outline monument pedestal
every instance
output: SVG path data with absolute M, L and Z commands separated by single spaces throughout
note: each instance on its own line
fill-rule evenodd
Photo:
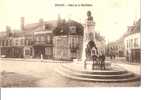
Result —
M 107 70 L 91 70 L 91 67 L 90 66 L 85 70 L 82 64 L 82 63 L 78 62 L 80 63 L 62 64 L 62 66 L 56 67 L 55 70 L 61 75 L 67 78 L 77 80 L 83 81 L 98 82 L 107 82 L 105 83 L 112 82 L 125 82 L 136 81 L 140 80 L 140 76 L 126 70 L 118 66 L 117 67 L 111 66 L 109 66 L 105 69 Z M 90 63 L 89 65 L 91 65 Z

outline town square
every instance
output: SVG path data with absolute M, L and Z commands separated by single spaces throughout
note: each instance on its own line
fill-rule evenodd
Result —
M 83 22 L 78 21 L 71 17 L 67 19 L 62 17 L 62 13 L 56 13 L 56 18 L 57 19 L 53 20 L 48 17 L 48 21 L 41 18 L 36 22 L 26 23 L 27 19 L 23 16 L 20 17 L 19 30 L 11 28 L 11 26 L 7 25 L 5 26 L 5 30 L 0 32 L 0 87 L 137 87 L 141 85 L 141 69 L 140 65 L 141 61 L 140 36 L 140 28 L 141 20 L 139 15 L 134 15 L 129 25 L 119 26 L 118 20 L 113 22 L 113 23 L 116 28 L 111 29 L 110 23 L 109 22 L 111 19 L 103 26 L 104 21 L 100 24 L 101 20 L 97 21 L 99 18 L 97 13 L 92 10 L 82 10 L 83 18 L 78 14 L 76 15 L 73 13 L 69 16 L 78 16 L 79 19 L 83 19 Z M 125 27 L 125 31 L 118 35 L 117 31 L 121 30 L 122 26 Z M 106 33 L 110 30 L 116 31 L 117 35 L 112 33 Z M 99 27 L 106 31 L 98 31 Z M 104 29 L 104 27 L 108 29 Z

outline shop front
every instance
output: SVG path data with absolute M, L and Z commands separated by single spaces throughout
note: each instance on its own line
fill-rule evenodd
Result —
M 23 47 L 2 47 L 1 50 L 1 55 L 6 58 L 23 58 Z
M 32 57 L 37 58 L 39 58 L 40 60 L 42 54 L 43 58 L 44 59 L 51 59 L 53 55 L 53 53 L 52 46 L 47 46 L 41 45 L 43 46 L 40 45 L 35 46 L 33 48 L 34 52 L 34 56 Z
M 24 54 L 23 52 L 24 58 L 32 58 L 34 54 L 34 51 L 32 46 L 28 46 L 24 47 Z

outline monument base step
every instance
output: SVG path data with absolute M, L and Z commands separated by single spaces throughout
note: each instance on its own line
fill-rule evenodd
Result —
M 61 75 L 68 78 L 73 79 L 87 81 L 103 82 L 127 82 L 140 80 L 140 76 L 136 75 L 133 73 L 125 70 L 121 68 L 115 68 L 115 67 L 110 70 L 79 70 L 71 68 L 68 66 L 64 64 L 61 66 L 56 68 L 56 71 Z

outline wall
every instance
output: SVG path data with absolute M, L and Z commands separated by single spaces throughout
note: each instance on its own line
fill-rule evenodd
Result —
M 54 36 L 53 39 L 53 57 L 54 59 L 63 60 L 71 60 L 70 50 L 68 42 L 68 37 L 66 36 Z
M 130 62 L 138 62 L 136 63 L 140 62 L 140 54 L 141 56 L 140 52 L 141 54 L 140 43 L 140 33 L 133 33 L 135 34 L 131 34 L 125 38 L 124 42 L 125 44 L 125 52 L 126 60 Z

